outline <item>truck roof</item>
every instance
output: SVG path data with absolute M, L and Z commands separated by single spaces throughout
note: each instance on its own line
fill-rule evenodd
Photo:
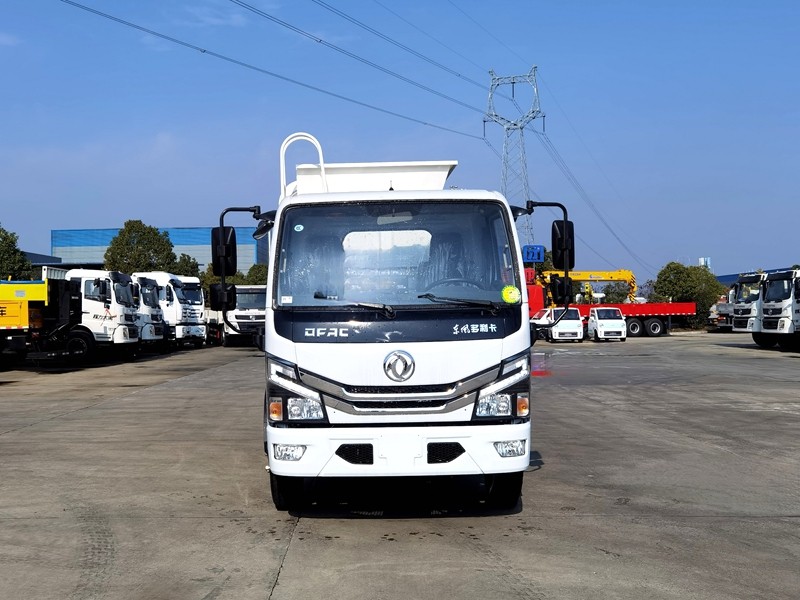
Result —
M 441 161 L 371 162 L 347 163 L 324 163 L 324 182 L 320 164 L 302 164 L 296 166 L 296 181 L 290 183 L 286 186 L 285 195 L 333 192 L 386 191 L 395 190 L 442 190 L 448 177 L 458 164 L 455 160 Z
M 485 190 L 459 189 L 449 189 L 447 190 L 426 190 L 364 191 L 338 192 L 299 194 L 282 198 L 280 204 L 288 203 L 292 204 L 299 203 L 360 202 L 377 201 L 391 202 L 410 201 L 462 201 L 466 200 L 487 201 L 496 201 L 505 202 L 505 198 L 498 192 Z

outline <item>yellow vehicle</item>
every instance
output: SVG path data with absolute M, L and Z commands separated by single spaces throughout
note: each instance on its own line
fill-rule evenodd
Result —
M 591 304 L 593 297 L 593 290 L 591 284 L 597 282 L 611 282 L 620 281 L 628 284 L 628 299 L 631 303 L 635 302 L 637 287 L 635 276 L 633 272 L 629 270 L 616 270 L 612 271 L 569 271 L 570 281 L 584 283 L 584 296 Z M 549 294 L 550 284 L 553 277 L 564 278 L 564 272 L 555 270 L 537 272 L 537 283 L 548 290 L 548 306 L 556 306 L 550 300 Z

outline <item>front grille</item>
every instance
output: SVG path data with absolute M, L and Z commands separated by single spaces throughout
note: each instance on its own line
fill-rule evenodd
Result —
M 765 308 L 764 310 L 764 314 L 767 315 L 780 315 L 783 309 L 779 308 Z
M 348 403 L 359 409 L 366 410 L 393 409 L 410 409 L 414 408 L 435 409 L 446 405 L 450 401 L 446 399 L 426 400 L 415 399 L 404 400 L 370 401 L 349 401 Z
M 769 318 L 770 319 L 764 318 L 763 321 L 763 329 L 768 330 L 777 330 L 778 326 L 779 319 Z
M 456 442 L 441 442 L 437 443 L 427 443 L 427 464 L 438 464 L 451 462 L 464 453 L 465 451 L 461 444 Z
M 336 450 L 335 454 L 347 462 L 353 464 L 373 464 L 373 448 L 372 444 L 343 444 Z
M 620 331 L 608 331 L 604 333 L 607 336 L 611 336 L 618 337 L 622 335 L 622 332 Z
M 747 327 L 748 323 L 748 319 L 735 318 L 733 322 L 733 327 L 737 328 L 741 328 L 743 329 Z
M 159 325 L 155 325 L 157 326 L 154 326 L 154 334 L 158 336 L 162 336 L 163 334 L 163 327 Z
M 354 395 L 394 395 L 423 394 L 446 393 L 452 390 L 455 385 L 448 385 L 402 386 L 346 386 L 343 388 L 348 393 Z
M 734 315 L 740 316 L 744 315 L 748 315 L 752 312 L 750 308 L 735 308 L 734 311 Z

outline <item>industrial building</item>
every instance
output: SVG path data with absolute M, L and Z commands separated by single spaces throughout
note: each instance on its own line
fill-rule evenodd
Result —
M 61 259 L 61 262 L 73 265 L 82 264 L 103 264 L 105 253 L 112 240 L 119 232 L 120 228 L 106 229 L 79 229 L 51 230 L 51 254 Z M 166 232 L 173 244 L 176 258 L 183 254 L 189 255 L 198 262 L 201 272 L 206 269 L 211 260 L 211 227 L 177 227 L 175 228 L 159 228 L 159 232 Z M 260 254 L 266 257 L 266 238 L 259 243 L 252 237 L 255 227 L 235 227 L 237 243 L 238 266 L 241 272 L 246 274 L 252 265 L 258 263 L 259 245 L 264 246 Z

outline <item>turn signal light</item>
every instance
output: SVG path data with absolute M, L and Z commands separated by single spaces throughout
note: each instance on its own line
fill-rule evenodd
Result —
M 516 404 L 516 412 L 517 416 L 522 417 L 528 416 L 529 412 L 529 399 L 527 395 L 518 394 Z
M 280 399 L 270 400 L 269 407 L 269 418 L 274 421 L 282 420 L 283 416 L 283 407 L 282 403 Z

